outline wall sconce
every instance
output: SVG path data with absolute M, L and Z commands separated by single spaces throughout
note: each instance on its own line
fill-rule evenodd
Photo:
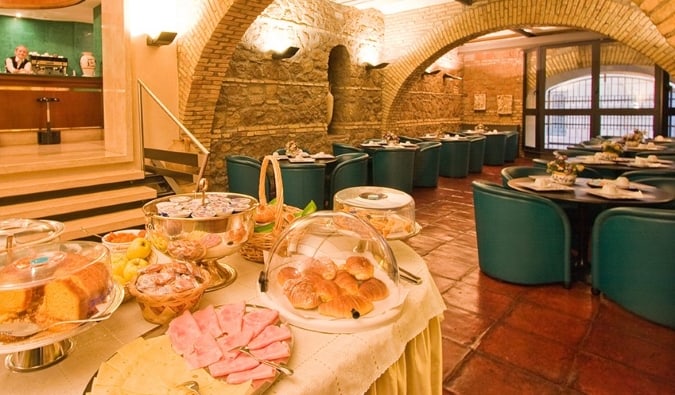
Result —
M 368 62 L 367 62 L 363 65 L 365 65 L 365 69 L 368 70 L 381 69 L 386 67 L 390 64 L 385 62 L 374 65 Z
M 272 59 L 278 60 L 291 58 L 292 57 L 298 52 L 299 48 L 300 47 L 296 47 L 290 46 L 289 47 L 285 49 L 286 50 L 280 52 L 276 51 L 273 51 L 272 55 Z
M 438 73 L 442 70 L 438 69 L 437 70 L 429 71 L 425 70 L 423 73 L 423 76 L 439 74 Z
M 463 78 L 458 76 L 452 75 L 454 74 L 445 73 L 443 76 L 444 81 L 446 79 L 460 80 L 463 80 Z
M 160 46 L 167 45 L 171 44 L 174 40 L 177 34 L 176 32 L 165 32 L 163 31 L 158 34 L 154 36 L 148 35 L 145 43 L 149 46 Z

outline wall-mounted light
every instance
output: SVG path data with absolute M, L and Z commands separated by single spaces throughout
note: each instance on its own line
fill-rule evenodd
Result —
M 299 48 L 297 47 L 290 46 L 285 49 L 286 50 L 280 51 L 273 51 L 272 54 L 272 59 L 278 60 L 283 59 L 287 59 L 292 57 L 298 52 Z
M 166 32 L 162 31 L 155 35 L 148 35 L 145 43 L 149 46 L 160 46 L 167 45 L 171 44 L 174 40 L 177 34 L 176 32 Z
M 367 61 L 364 65 L 366 70 L 367 70 L 381 69 L 386 67 L 390 64 L 385 62 L 384 62 L 377 64 L 372 64 L 368 62 Z
M 423 76 L 432 75 L 438 74 L 441 70 L 439 69 L 431 71 L 427 70 L 426 69 L 423 73 Z
M 443 77 L 444 81 L 446 79 L 460 80 L 464 80 L 463 79 L 462 77 L 447 73 L 444 73 Z

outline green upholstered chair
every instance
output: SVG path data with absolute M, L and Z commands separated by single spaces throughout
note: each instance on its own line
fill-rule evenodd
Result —
M 407 136 L 399 136 L 399 141 L 402 142 L 419 143 L 425 141 L 422 139 L 417 137 Z
M 412 193 L 413 185 L 415 150 L 400 148 L 386 148 L 372 151 L 370 155 L 372 159 L 372 184 L 375 186 L 382 186 L 400 190 L 409 194 Z
M 466 139 L 461 140 L 442 140 L 441 142 L 439 170 L 439 176 L 458 178 L 465 177 L 468 175 L 469 168 L 470 140 Z
M 651 169 L 646 169 L 634 170 L 626 171 L 620 175 L 627 178 L 631 181 L 639 182 L 642 179 L 656 177 L 675 177 L 675 170 L 669 169 L 649 168 Z
M 230 155 L 226 157 L 226 164 L 228 179 L 228 190 L 231 192 L 240 193 L 259 198 L 259 182 L 261 166 L 261 162 L 255 158 L 243 155 Z M 266 188 L 267 194 L 270 190 L 269 185 L 267 183 Z
M 649 177 L 638 180 L 639 183 L 657 187 L 661 189 L 665 190 L 671 193 L 675 196 L 675 177 Z M 657 206 L 660 208 L 664 208 L 675 209 L 675 200 Z
M 332 209 L 333 205 L 333 197 L 335 193 L 343 189 L 347 188 L 367 185 L 368 177 L 368 154 L 364 153 L 347 153 L 336 156 L 336 162 L 328 178 L 326 192 L 326 208 Z
M 528 284 L 563 283 L 565 287 L 570 287 L 571 277 L 570 251 L 571 245 L 571 230 L 568 218 L 560 207 L 548 199 L 535 195 L 504 188 L 497 184 L 484 181 L 474 181 L 472 185 L 479 261 L 480 270 L 487 275 L 511 283 Z
M 365 152 L 364 150 L 358 147 L 351 145 L 343 143 L 339 143 L 335 142 L 333 144 L 332 142 L 332 147 L 333 155 L 336 156 L 346 153 L 353 153 L 357 152 L 361 153 Z
M 469 162 L 469 173 L 481 173 L 483 167 L 485 152 L 485 146 L 486 138 L 483 136 L 476 137 L 470 137 Z
M 596 219 L 594 223 L 591 242 L 592 254 L 592 288 L 595 294 L 602 292 L 607 297 L 626 309 L 648 320 L 664 325 L 675 328 L 675 274 L 673 233 L 675 229 L 675 211 L 665 209 L 634 207 L 617 207 L 603 211 Z
M 422 187 L 436 187 L 438 184 L 440 156 L 441 144 L 440 142 L 427 141 L 417 143 L 420 150 L 415 151 L 415 157 L 413 181 L 413 186 Z
M 501 169 L 502 185 L 508 189 L 508 181 L 516 178 L 527 177 L 531 175 L 546 175 L 548 174 L 545 168 L 532 166 L 508 166 Z
M 502 165 L 505 161 L 506 141 L 507 133 L 498 133 L 496 134 L 485 134 L 486 139 L 486 143 L 484 161 L 484 165 Z
M 304 208 L 312 199 L 319 208 L 323 208 L 325 200 L 325 172 L 326 166 L 322 163 L 280 163 L 283 186 L 284 204 L 300 208 Z
M 518 156 L 519 146 L 519 131 L 512 131 L 507 135 L 505 143 L 505 151 L 504 158 L 505 162 L 514 162 Z

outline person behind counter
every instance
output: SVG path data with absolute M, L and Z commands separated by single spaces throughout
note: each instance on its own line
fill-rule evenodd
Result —
M 18 45 L 15 49 L 13 57 L 9 57 L 6 59 L 5 66 L 6 72 L 14 74 L 19 73 L 32 74 L 32 66 L 29 60 L 27 59 L 28 51 L 26 47 L 22 45 Z

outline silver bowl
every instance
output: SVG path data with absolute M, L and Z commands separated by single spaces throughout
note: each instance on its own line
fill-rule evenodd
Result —
M 156 249 L 176 260 L 191 262 L 205 266 L 211 274 L 211 284 L 207 290 L 217 289 L 230 284 L 236 277 L 236 271 L 229 266 L 216 260 L 238 252 L 241 245 L 245 243 L 253 232 L 254 218 L 258 204 L 257 199 L 247 195 L 225 192 L 196 192 L 159 198 L 147 203 L 143 207 L 149 239 Z

